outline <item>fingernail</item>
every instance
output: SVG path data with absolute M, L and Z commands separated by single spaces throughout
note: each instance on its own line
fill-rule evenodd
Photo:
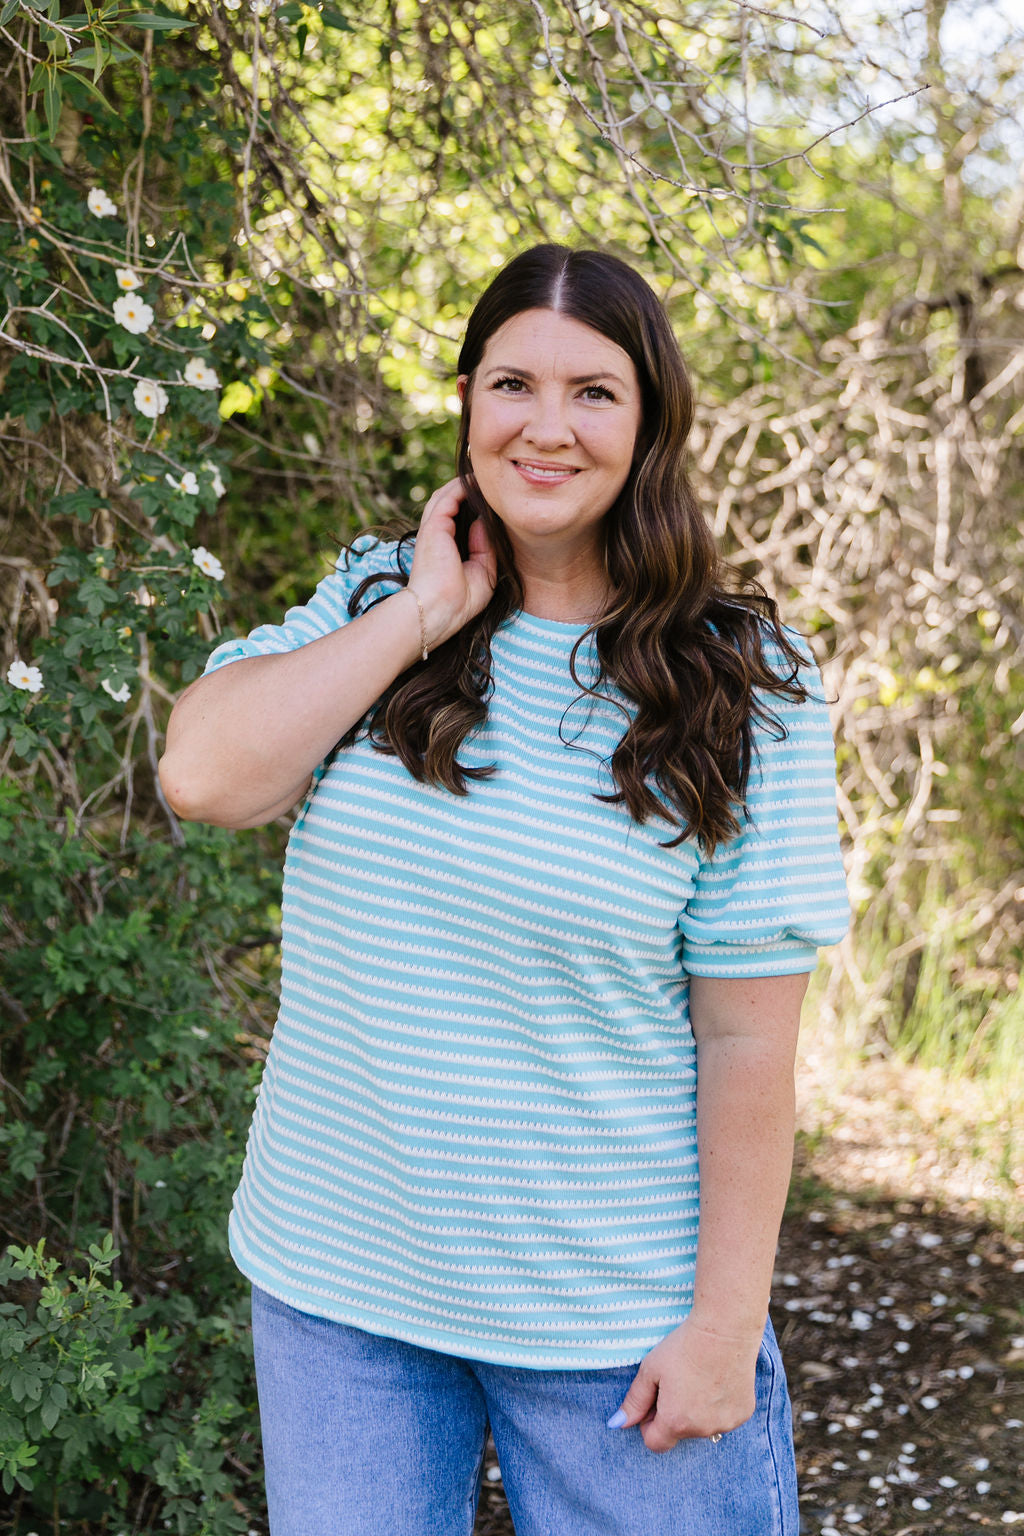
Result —
M 611 1429 L 617 1429 L 624 1426 L 627 1421 L 627 1415 L 625 1410 L 620 1408 L 607 1420 L 607 1427 Z

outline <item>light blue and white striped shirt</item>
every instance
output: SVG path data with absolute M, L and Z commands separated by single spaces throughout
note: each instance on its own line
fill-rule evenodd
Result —
M 498 768 L 462 798 L 416 779 L 362 738 L 321 768 L 289 839 L 284 878 L 281 1003 L 228 1230 L 235 1262 L 254 1283 L 295 1308 L 459 1356 L 561 1370 L 633 1363 L 682 1320 L 691 1305 L 698 1211 L 695 1048 L 688 1015 L 688 978 L 777 975 L 814 969 L 816 946 L 841 939 L 849 916 L 837 833 L 832 739 L 824 701 L 770 701 L 790 732 L 782 743 L 762 731 L 747 802 L 752 822 L 709 861 L 690 843 L 659 847 L 675 831 L 664 821 L 635 824 L 624 807 L 593 798 L 614 788 L 606 763 L 625 728 L 619 708 L 579 698 L 567 661 L 583 626 L 518 614 L 492 637 L 493 689 L 486 720 L 464 740 L 461 762 Z M 392 569 L 393 545 L 364 551 L 322 582 L 308 605 L 215 650 L 206 669 L 299 647 L 347 622 L 347 597 L 369 570 Z M 587 645 L 576 668 L 587 676 Z

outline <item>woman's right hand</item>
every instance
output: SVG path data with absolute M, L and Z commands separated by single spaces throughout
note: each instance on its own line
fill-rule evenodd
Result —
M 455 519 L 465 495 L 460 479 L 454 479 L 442 486 L 426 503 L 416 538 L 413 564 L 408 584 L 424 607 L 428 648 L 433 650 L 483 610 L 493 594 L 497 579 L 497 559 L 481 518 L 475 517 L 468 534 L 469 558 L 462 562 L 455 537 Z

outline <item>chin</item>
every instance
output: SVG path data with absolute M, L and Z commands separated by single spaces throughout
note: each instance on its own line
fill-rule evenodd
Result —
M 519 509 L 507 512 L 495 509 L 496 515 L 511 535 L 523 535 L 555 533 L 584 535 L 598 526 L 600 519 L 595 522 L 589 519 L 584 523 L 560 513 L 554 509 Z

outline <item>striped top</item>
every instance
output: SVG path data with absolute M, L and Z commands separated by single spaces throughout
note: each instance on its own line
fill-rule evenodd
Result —
M 464 765 L 497 764 L 464 798 L 416 779 L 362 738 L 321 767 L 289 838 L 284 877 L 281 1002 L 229 1225 L 231 1251 L 245 1276 L 294 1308 L 448 1353 L 532 1367 L 589 1368 L 633 1363 L 683 1319 L 691 1304 L 698 1217 L 695 1048 L 688 1015 L 688 978 L 775 975 L 813 970 L 816 948 L 844 935 L 848 912 L 836 823 L 833 749 L 825 703 L 772 701 L 790 733 L 780 744 L 764 733 L 748 796 L 751 824 L 708 862 L 691 842 L 664 849 L 667 822 L 633 823 L 625 807 L 594 799 L 614 786 L 606 764 L 625 727 L 615 705 L 579 699 L 567 662 L 583 627 L 519 613 L 492 637 L 493 691 L 486 718 L 459 751 Z M 308 605 L 215 650 L 206 669 L 298 647 L 346 623 L 348 597 L 364 573 L 391 568 L 394 546 L 366 547 L 343 569 L 325 579 Z M 576 661 L 585 678 L 589 640 Z

